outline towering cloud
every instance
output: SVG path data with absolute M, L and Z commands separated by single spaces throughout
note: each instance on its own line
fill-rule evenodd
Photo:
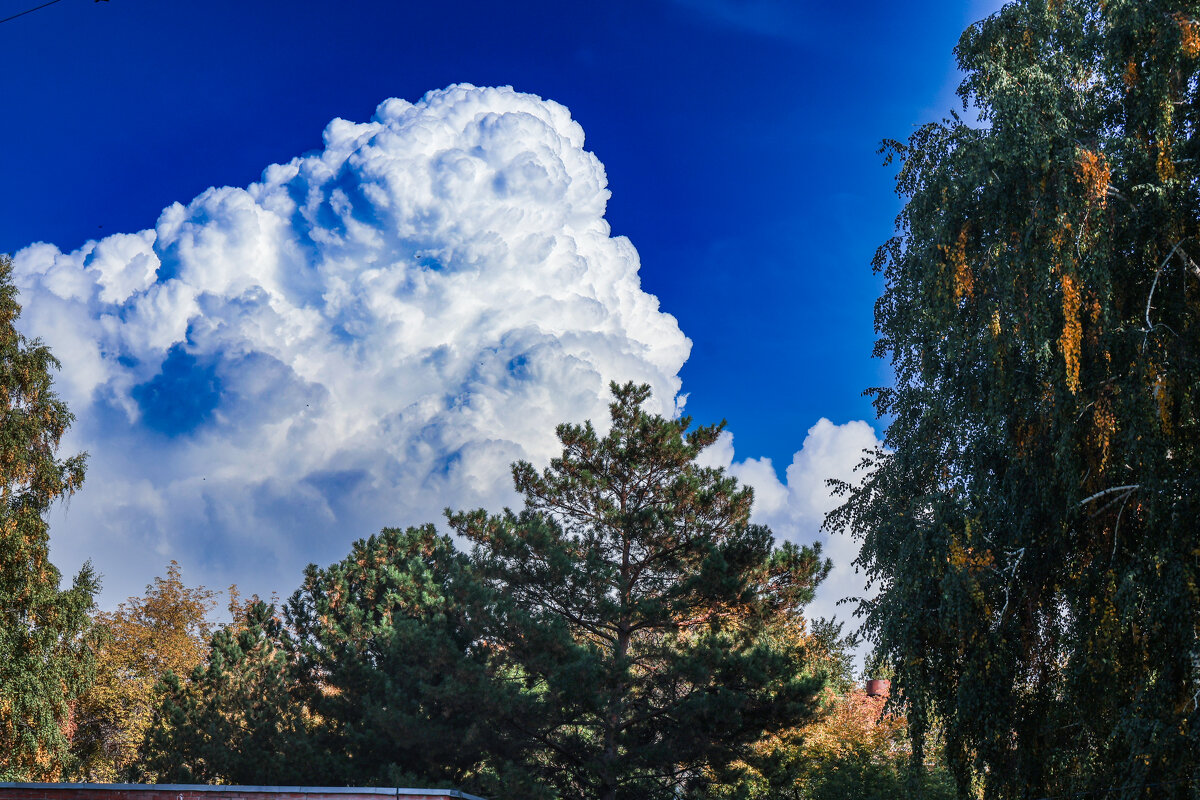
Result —
M 64 364 L 57 386 L 79 419 L 67 447 L 91 451 L 88 484 L 52 522 L 55 559 L 67 569 L 90 557 L 106 577 L 108 605 L 137 591 L 173 557 L 185 564 L 190 579 L 218 586 L 233 580 L 249 591 L 288 591 L 298 583 L 302 564 L 340 558 L 352 540 L 385 526 L 437 521 L 443 508 L 513 503 L 508 465 L 518 457 L 542 463 L 557 451 L 553 428 L 561 420 L 605 419 L 609 380 L 649 382 L 660 413 L 674 414 L 690 342 L 639 283 L 639 257 L 627 238 L 612 236 L 604 216 L 608 193 L 603 165 L 584 148 L 584 133 L 563 106 L 512 90 L 460 86 L 431 93 L 416 104 L 388 99 L 367 124 L 335 120 L 324 131 L 324 149 L 265 169 L 261 181 L 245 188 L 218 187 L 164 210 L 153 229 L 107 237 L 66 253 L 49 244 L 34 244 L 15 255 L 26 332 L 44 339 Z M 792 536 L 812 536 L 811 515 L 787 519 Z M 746 478 L 764 465 L 747 461 Z
M 603 215 L 609 194 L 602 164 L 583 148 L 585 134 L 563 106 L 509 90 L 455 86 L 413 104 L 391 99 L 364 125 L 335 119 L 325 130 L 323 150 L 265 169 L 261 181 L 246 188 L 212 188 L 187 204 L 167 207 L 153 229 L 108 237 L 66 254 L 46 243 L 28 247 L 15 257 L 28 331 L 46 340 L 64 363 L 58 386 L 79 418 L 72 445 L 92 451 L 89 482 L 53 528 L 59 557 L 91 556 L 121 591 L 133 591 L 174 556 L 258 588 L 291 586 L 303 562 L 337 557 L 351 540 L 383 525 L 435 520 L 445 505 L 500 504 L 511 499 L 506 467 L 514 458 L 546 459 L 553 451 L 555 422 L 604 416 L 608 380 L 648 381 L 670 414 L 690 342 L 639 286 L 637 253 L 627 239 L 612 236 Z

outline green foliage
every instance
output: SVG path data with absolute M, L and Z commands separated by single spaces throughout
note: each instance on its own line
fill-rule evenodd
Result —
M 768 637 L 772 622 L 795 617 L 829 568 L 816 547 L 775 546 L 769 529 L 749 523 L 751 492 L 718 469 L 699 467 L 694 459 L 719 436 L 720 425 L 689 430 L 690 419 L 668 420 L 642 411 L 649 387 L 614 384 L 611 432 L 600 437 L 590 424 L 558 426 L 564 450 L 541 475 L 524 461 L 513 466 L 515 484 L 527 500 L 523 512 L 490 516 L 482 511 L 449 515 L 452 528 L 475 543 L 473 559 L 480 578 L 492 588 L 496 601 L 487 621 L 486 640 L 512 667 L 537 702 L 520 717 L 497 721 L 542 751 L 533 767 L 544 784 L 571 798 L 671 798 L 703 786 L 710 773 L 743 756 L 766 732 L 795 725 L 811 716 L 823 679 L 804 674 L 803 648 Z
M 702 796 L 707 800 L 816 800 L 885 798 L 899 800 L 939 800 L 955 796 L 954 787 L 935 740 L 926 751 L 923 763 L 915 775 L 911 770 L 911 745 L 905 718 L 886 708 L 886 698 L 870 696 L 852 678 L 849 650 L 857 644 L 855 637 L 842 637 L 841 625 L 817 619 L 808 631 L 802 622 L 779 633 L 805 640 L 809 668 L 828 679 L 818 714 L 796 727 L 769 732 L 739 761 L 718 772 Z
M 28 341 L 13 327 L 21 311 L 11 279 L 12 261 L 6 256 L 0 256 L 0 781 L 57 780 L 69 759 L 68 744 L 72 728 L 71 705 L 92 679 L 93 665 L 89 614 L 99 582 L 86 564 L 67 591 L 59 590 L 60 573 L 49 561 L 47 525 L 43 516 L 55 500 L 71 495 L 83 481 L 85 454 L 58 460 L 58 444 L 74 417 L 53 391 L 51 373 L 60 364 L 39 341 Z
M 476 544 L 469 557 L 429 526 L 383 532 L 356 543 L 347 558 L 322 570 L 311 566 L 280 622 L 268 606 L 256 604 L 240 627 L 216 633 L 208 662 L 185 680 L 168 673 L 143 752 L 149 776 L 164 781 L 386 785 L 453 785 L 498 798 L 676 798 L 681 791 L 700 797 L 729 763 L 751 756 L 764 737 L 811 720 L 821 688 L 848 667 L 839 628 L 827 625 L 808 636 L 799 612 L 829 567 L 817 548 L 775 547 L 769 529 L 748 524 L 751 494 L 718 469 L 700 468 L 694 460 L 719 434 L 718 426 L 688 431 L 689 420 L 667 420 L 641 411 L 648 388 L 614 385 L 613 431 L 600 438 L 590 426 L 559 426 L 565 452 L 543 475 L 520 462 L 513 473 L 528 502 L 524 512 L 490 516 L 482 511 L 449 515 L 452 526 Z
M 796 796 L 809 800 L 900 800 L 904 798 L 915 800 L 952 800 L 956 795 L 954 784 L 948 773 L 943 770 L 923 772 L 913 788 L 904 765 L 896 761 L 882 760 L 862 752 L 853 752 L 812 763 L 810 773 L 807 777 L 804 793 Z
M 155 684 L 169 671 L 186 676 L 204 661 L 212 631 L 206 617 L 213 605 L 213 592 L 202 587 L 189 588 L 183 584 L 179 565 L 172 560 L 165 579 L 160 577 L 147 587 L 145 597 L 131 597 L 113 612 L 97 612 L 94 617 L 100 643 L 96 650 L 96 680 L 75 706 L 75 728 L 70 747 L 77 763 L 72 766 L 73 776 L 91 782 L 113 782 L 123 777 L 132 766 L 151 717 Z
M 1196 796 L 1192 766 L 1200 762 L 1200 582 L 1200 428 L 1196 418 L 1200 376 L 1200 198 L 1197 193 L 1200 109 L 1200 6 L 1177 0 L 1020 0 L 966 31 L 956 53 L 966 76 L 960 94 L 979 109 L 980 125 L 953 119 L 921 128 L 906 144 L 890 143 L 902 162 L 897 189 L 907 200 L 897 237 L 880 248 L 876 263 L 888 283 L 876 308 L 877 354 L 891 356 L 896 385 L 874 391 L 877 411 L 893 421 L 867 480 L 827 522 L 833 528 L 852 527 L 864 540 L 860 562 L 881 590 L 866 606 L 866 626 L 902 693 L 918 757 L 932 719 L 944 721 L 948 754 L 964 793 L 978 788 L 990 799 L 1106 790 L 1106 797 L 1142 797 L 1152 784 L 1164 796 Z
M 389 530 L 355 543 L 347 558 L 324 569 L 309 566 L 302 587 L 291 597 L 282 622 L 271 606 L 252 602 L 232 627 L 214 635 L 209 662 L 184 680 L 170 673 L 160 688 L 162 698 L 143 750 L 147 770 L 160 781 L 284 784 L 457 786 L 482 791 L 523 787 L 522 754 L 509 746 L 492 719 L 516 714 L 509 706 L 519 700 L 519 686 L 495 678 L 488 649 L 480 645 L 470 615 L 482 605 L 465 556 L 430 526 Z M 538 797 L 531 786 L 525 796 Z
M 806 624 L 802 621 L 795 621 L 800 627 L 807 627 L 809 634 L 810 659 L 813 663 L 813 668 L 825 675 L 828 683 L 828 689 L 838 694 L 846 694 L 854 688 L 854 649 L 860 642 L 857 634 L 843 635 L 844 623 L 817 617 Z
M 321 780 L 337 783 L 394 785 L 410 780 L 482 790 L 494 788 L 496 763 L 519 761 L 493 723 L 518 697 L 514 689 L 493 678 L 489 649 L 480 645 L 471 613 L 480 599 L 465 555 L 430 525 L 406 530 L 388 529 L 356 544 L 348 558 L 323 570 L 309 566 L 303 587 L 291 599 L 287 615 L 295 632 L 307 707 L 320 724 L 315 726 Z
M 953 781 L 940 758 L 940 749 L 935 746 L 928 749 L 918 769 L 912 770 L 912 749 L 905 718 L 888 709 L 885 698 L 869 696 L 860 687 L 829 698 L 822 717 L 804 730 L 799 758 L 800 774 L 797 796 L 810 800 L 886 800 L 910 798 L 914 800 L 950 800 L 955 794 Z
M 269 784 L 291 775 L 291 783 L 301 783 L 307 776 L 311 761 L 305 745 L 304 720 L 295 697 L 295 681 L 287 653 L 292 643 L 273 607 L 257 601 L 248 607 L 243 623 L 220 629 L 212 638 L 207 663 L 196 667 L 186 679 L 169 670 L 156 687 L 158 702 L 142 745 L 139 772 L 130 777 L 157 782 L 192 783 Z

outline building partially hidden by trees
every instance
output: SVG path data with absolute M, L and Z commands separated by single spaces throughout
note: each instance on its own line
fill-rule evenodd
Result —
M 1200 4 L 1175 0 L 1017 0 L 965 32 L 956 52 L 965 77 L 960 93 L 978 112 L 978 123 L 953 117 L 887 147 L 901 162 L 897 189 L 906 200 L 897 237 L 880 248 L 876 264 L 887 284 L 876 310 L 877 354 L 891 358 L 896 385 L 875 390 L 876 410 L 892 422 L 867 480 L 827 522 L 862 536 L 861 565 L 881 591 L 866 607 L 866 624 L 880 655 L 892 666 L 919 754 L 922 736 L 934 723 L 944 726 L 948 755 L 964 796 L 980 790 L 983 797 L 1197 797 L 1196 766 L 1200 759 L 1200 248 Z

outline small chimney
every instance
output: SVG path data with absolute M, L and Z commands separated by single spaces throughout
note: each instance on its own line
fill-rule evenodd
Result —
M 866 692 L 869 697 L 879 697 L 888 698 L 890 691 L 890 680 L 880 679 L 874 679 L 866 681 Z

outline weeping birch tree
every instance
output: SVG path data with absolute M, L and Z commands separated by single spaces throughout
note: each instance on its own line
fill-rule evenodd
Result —
M 874 390 L 877 412 L 892 422 L 868 478 L 826 522 L 862 537 L 861 563 L 881 591 L 863 610 L 879 654 L 891 663 L 917 746 L 932 723 L 941 724 L 961 792 L 981 790 L 988 799 L 1105 791 L 1104 797 L 1194 797 L 1193 768 L 1200 760 L 1200 446 L 1197 406 L 1200 395 L 1200 139 L 1200 3 L 1177 0 L 1021 0 L 966 30 L 956 52 L 966 76 L 959 93 L 978 112 L 976 123 L 956 117 L 920 128 L 907 143 L 887 144 L 899 162 L 898 191 L 906 201 L 896 237 L 880 248 L 875 262 L 887 285 L 876 307 L 877 355 L 891 358 L 895 385 Z

